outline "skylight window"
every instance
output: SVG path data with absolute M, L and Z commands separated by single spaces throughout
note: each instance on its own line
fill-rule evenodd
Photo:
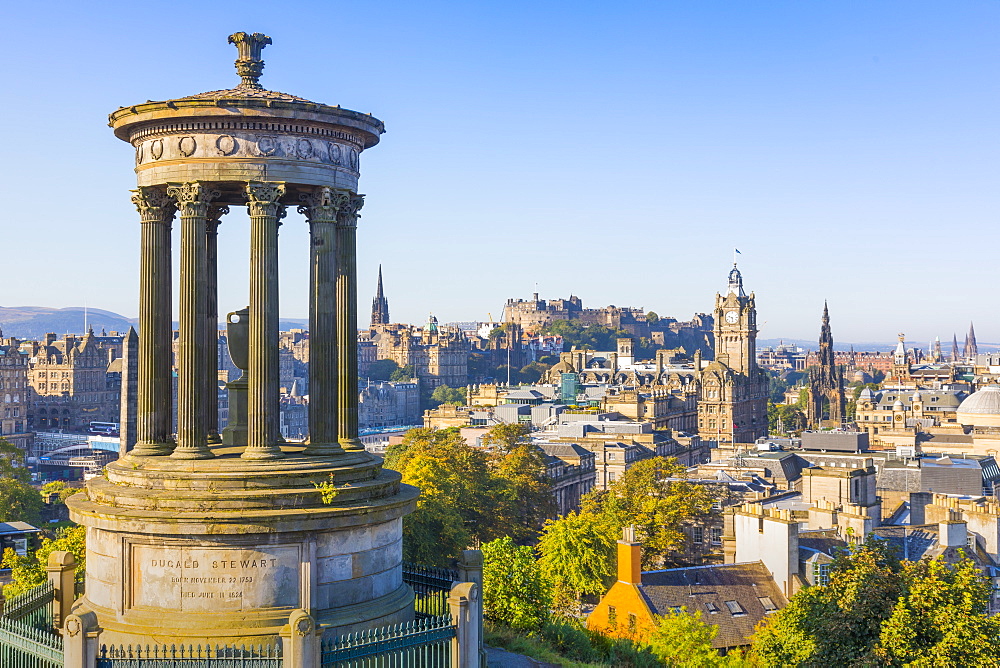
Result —
M 775 612 L 777 608 L 770 597 L 757 597 L 763 607 L 766 613 Z
M 729 601 L 725 601 L 725 604 L 732 615 L 735 616 L 745 615 L 746 613 L 740 604 L 740 603 L 734 600 Z

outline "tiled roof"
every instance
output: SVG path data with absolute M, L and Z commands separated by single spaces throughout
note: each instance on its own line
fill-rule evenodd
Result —
M 719 631 L 712 644 L 716 648 L 727 648 L 747 645 L 756 625 L 767 615 L 762 598 L 769 598 L 777 610 L 782 608 L 788 603 L 762 561 L 744 563 L 671 569 L 643 573 L 640 589 L 653 613 L 662 615 L 669 614 L 673 608 L 683 606 L 690 612 L 701 611 L 703 621 L 717 626 Z M 732 613 L 726 602 L 736 601 L 740 612 Z
M 281 92 L 268 90 L 237 87 L 237 88 L 212 91 L 205 92 L 181 98 L 182 100 L 205 99 L 258 99 L 282 101 L 310 103 L 309 100 Z

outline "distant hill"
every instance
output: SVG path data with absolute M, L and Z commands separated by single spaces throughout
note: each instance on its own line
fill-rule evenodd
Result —
M 60 336 L 67 333 L 76 334 L 83 334 L 90 325 L 98 335 L 103 330 L 125 332 L 132 326 L 137 326 L 138 322 L 136 318 L 129 318 L 113 312 L 94 308 L 70 307 L 59 309 L 47 307 L 28 306 L 18 307 L 0 307 L 0 329 L 5 337 L 14 337 L 24 340 L 35 340 L 43 338 L 46 333 L 53 332 Z M 282 319 L 279 323 L 280 329 L 308 328 L 308 319 Z M 174 329 L 179 325 L 174 321 Z
M 25 307 L 0 307 L 0 328 L 6 338 L 12 336 L 21 339 L 40 339 L 47 333 L 53 332 L 60 336 L 67 333 L 83 334 L 89 325 L 99 334 L 103 330 L 125 332 L 137 322 L 113 312 L 93 308 L 73 307 L 59 309 L 47 307 L 23 306 Z
M 834 348 L 839 351 L 848 351 L 853 347 L 854 351 L 885 352 L 894 351 L 898 342 L 843 342 L 835 341 Z M 757 339 L 758 349 L 764 347 L 775 347 L 782 342 L 786 345 L 797 346 L 807 350 L 818 350 L 818 342 L 814 340 L 805 340 L 787 338 L 783 339 Z M 980 353 L 992 352 L 1000 348 L 1000 344 L 978 341 L 977 346 Z M 926 351 L 928 344 L 907 340 L 906 347 L 911 348 L 916 347 Z M 951 342 L 942 341 L 942 350 L 947 356 L 951 351 Z

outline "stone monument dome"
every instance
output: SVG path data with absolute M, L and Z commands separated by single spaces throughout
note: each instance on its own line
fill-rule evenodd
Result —
M 987 385 L 963 400 L 957 409 L 957 421 L 964 425 L 982 427 L 1000 427 L 1000 385 Z
M 356 190 L 359 176 L 359 153 L 377 144 L 384 129 L 382 122 L 368 114 L 310 101 L 284 93 L 264 89 L 259 81 L 264 65 L 260 52 L 272 41 L 266 35 L 239 32 L 229 39 L 240 51 L 236 66 L 242 82 L 235 88 L 213 91 L 166 101 L 152 101 L 120 108 L 110 115 L 109 123 L 117 137 L 133 145 L 139 186 L 173 181 L 208 180 L 223 182 L 259 179 Z M 232 193 L 224 193 L 224 199 L 232 199 Z
M 123 409 L 121 457 L 67 502 L 73 520 L 87 527 L 86 594 L 73 607 L 82 628 L 102 628 L 102 643 L 131 644 L 169 642 L 238 644 L 274 642 L 292 617 L 309 616 L 328 637 L 413 619 L 413 592 L 402 580 L 402 517 L 413 510 L 418 492 L 364 449 L 358 434 L 356 231 L 364 199 L 357 191 L 360 152 L 377 144 L 384 125 L 372 116 L 263 89 L 259 81 L 264 65 L 260 52 L 272 39 L 260 33 L 238 32 L 228 38 L 237 48 L 240 84 L 232 89 L 118 108 L 109 118 L 116 136 L 133 146 L 138 186 L 132 193 L 141 228 L 138 348 L 135 387 L 122 390 L 136 401 Z M 301 214 L 310 234 L 301 256 L 309 261 L 309 438 L 303 443 L 288 443 L 280 436 L 278 229 L 289 208 Z M 218 245 L 225 215 L 237 205 L 249 212 L 249 267 L 227 267 L 226 281 L 246 275 L 250 302 L 225 307 L 230 355 L 242 375 L 228 383 L 229 423 L 220 431 L 217 397 Z M 173 272 L 178 275 L 176 406 L 173 391 Z M 178 258 L 172 255 L 174 220 L 180 236 Z

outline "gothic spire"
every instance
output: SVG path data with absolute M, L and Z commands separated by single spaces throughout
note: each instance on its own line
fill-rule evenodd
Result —
M 973 325 L 970 321 L 970 327 L 965 342 L 964 357 L 970 359 L 975 357 L 978 353 L 976 338 Z
M 957 334 L 953 334 L 953 340 L 951 360 L 953 362 L 959 362 L 959 351 L 957 339 Z
M 371 325 L 384 324 L 389 324 L 389 313 L 388 302 L 384 295 L 382 273 L 381 265 L 379 265 L 377 288 L 376 296 L 373 301 L 371 320 Z

